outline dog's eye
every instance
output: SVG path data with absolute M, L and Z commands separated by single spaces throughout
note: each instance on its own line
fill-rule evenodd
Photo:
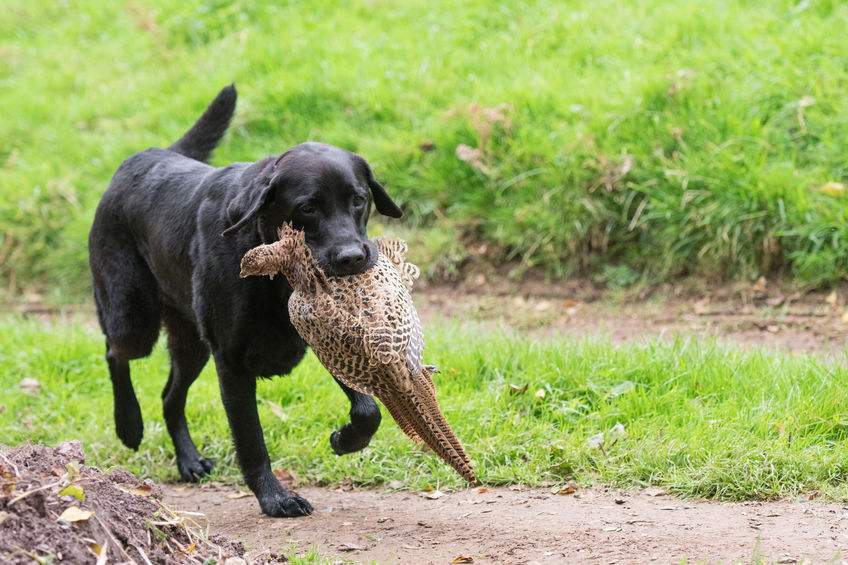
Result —
M 307 203 L 308 204 L 301 205 L 298 209 L 299 212 L 304 215 L 311 215 L 315 214 L 317 210 L 314 205 Z
M 359 208 L 363 207 L 367 202 L 366 198 L 360 195 L 355 195 L 352 200 L 352 203 L 354 207 Z

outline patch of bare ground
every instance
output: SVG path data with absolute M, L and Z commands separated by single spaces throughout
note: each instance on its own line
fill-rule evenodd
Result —
M 478 322 L 491 327 L 500 327 L 542 338 L 564 335 L 574 337 L 601 336 L 615 344 L 626 343 L 640 344 L 659 338 L 712 338 L 741 348 L 760 347 L 796 353 L 825 354 L 831 358 L 844 356 L 845 339 L 848 334 L 848 315 L 846 311 L 848 287 L 811 291 L 780 287 L 763 279 L 755 282 L 711 286 L 698 279 L 662 285 L 646 289 L 614 292 L 602 290 L 585 279 L 552 282 L 529 277 L 519 283 L 511 282 L 505 277 L 479 274 L 461 283 L 421 285 L 413 296 L 425 327 L 448 318 Z
M 304 488 L 297 491 L 317 508 L 313 516 L 295 519 L 276 519 L 263 516 L 253 496 L 241 496 L 231 487 L 168 486 L 164 498 L 171 506 L 204 513 L 211 532 L 242 541 L 253 554 L 279 553 L 295 542 L 301 552 L 315 546 L 322 555 L 359 563 L 439 564 L 460 563 L 495 564 L 529 564 L 592 563 L 606 564 L 667 563 L 841 563 L 840 555 L 848 548 L 848 505 L 805 500 L 770 502 L 723 503 L 673 498 L 657 488 L 626 491 L 593 489 L 558 495 L 547 489 L 518 490 L 514 488 L 466 489 L 433 499 L 409 491 Z

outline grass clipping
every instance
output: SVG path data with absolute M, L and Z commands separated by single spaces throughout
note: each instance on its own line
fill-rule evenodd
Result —
M 219 536 L 208 537 L 189 514 L 168 508 L 160 501 L 157 487 L 149 480 L 141 482 L 131 473 L 120 467 L 106 474 L 98 468 L 84 465 L 84 452 L 79 440 L 60 444 L 54 449 L 41 445 L 26 445 L 15 448 L 0 448 L 0 563 L 23 564 L 60 562 L 79 563 L 133 562 L 142 564 L 159 563 L 202 563 L 211 558 L 220 563 L 231 557 L 242 557 L 246 551 L 242 545 Z

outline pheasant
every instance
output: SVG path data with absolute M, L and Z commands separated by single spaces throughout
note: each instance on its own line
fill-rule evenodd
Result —
M 416 266 L 405 261 L 406 243 L 396 239 L 374 239 L 379 254 L 376 264 L 365 272 L 355 275 L 328 277 L 319 267 L 305 241 L 304 233 L 284 223 L 276 242 L 251 249 L 242 258 L 240 276 L 284 274 L 293 289 L 288 305 L 291 322 L 328 371 L 353 390 L 378 397 L 404 433 L 418 444 L 422 441 L 470 483 L 477 483 L 470 460 L 439 409 L 431 376 L 437 368 L 423 364 L 424 341 L 420 321 L 409 292 L 420 271 Z

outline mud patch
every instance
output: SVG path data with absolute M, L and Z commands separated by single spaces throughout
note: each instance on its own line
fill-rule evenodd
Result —
M 121 468 L 105 473 L 98 468 L 85 465 L 83 448 L 79 440 L 60 444 L 54 449 L 41 445 L 29 445 L 13 448 L 0 447 L 0 562 L 9 564 L 60 563 L 202 563 L 210 557 L 223 564 L 230 558 L 241 558 L 246 551 L 243 545 L 219 535 L 207 537 L 192 514 L 172 509 L 161 502 L 161 488 L 148 480 L 141 482 L 131 473 Z

